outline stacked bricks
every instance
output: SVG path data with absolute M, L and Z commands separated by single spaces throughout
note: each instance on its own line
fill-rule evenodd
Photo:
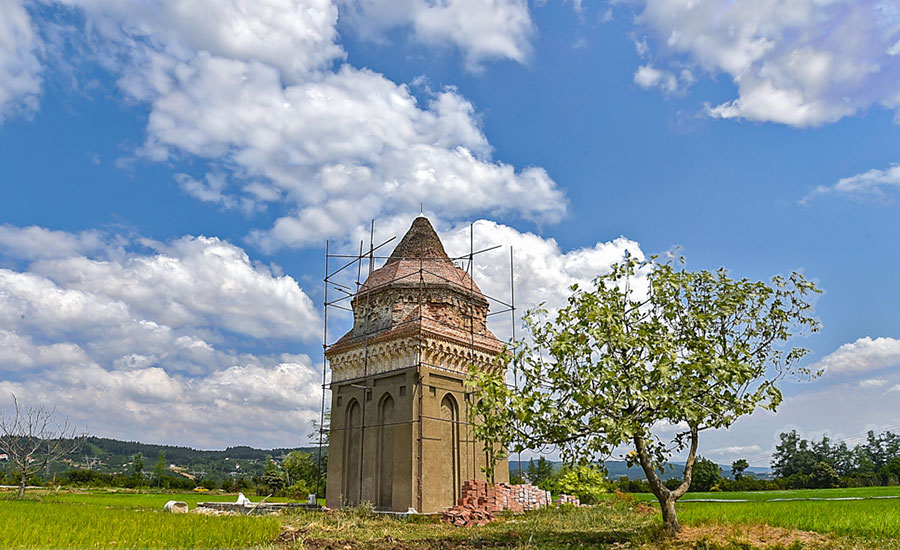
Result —
M 578 497 L 574 496 L 561 494 L 558 501 L 559 505 L 568 504 L 572 504 L 575 506 L 580 506 L 580 500 Z
M 541 508 L 552 504 L 550 492 L 542 490 L 532 485 L 512 485 L 507 483 L 491 484 L 485 481 L 470 480 L 463 483 L 461 495 L 456 505 L 443 512 L 441 520 L 459 526 L 481 525 L 494 519 L 495 515 L 507 510 L 516 513 L 520 513 Z M 480 516 L 482 512 L 488 514 L 489 520 Z
M 496 519 L 494 515 L 485 510 L 479 509 L 469 505 L 461 506 L 457 505 L 449 508 L 443 511 L 441 517 L 441 521 L 452 525 L 461 527 L 480 526 L 492 521 Z

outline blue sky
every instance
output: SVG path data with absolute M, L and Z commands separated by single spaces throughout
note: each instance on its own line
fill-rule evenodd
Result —
M 0 0 L 0 186 L 0 390 L 50 402 L 98 435 L 209 447 L 243 444 L 278 447 L 304 441 L 319 398 L 322 257 L 325 238 L 350 251 L 374 216 L 379 238 L 402 233 L 423 204 L 451 252 L 466 250 L 468 224 L 474 220 L 478 242 L 516 247 L 520 305 L 562 303 L 567 285 L 598 275 L 626 251 L 651 255 L 679 247 L 693 269 L 727 267 L 736 276 L 762 279 L 799 269 L 825 290 L 815 306 L 824 330 L 798 343 L 811 349 L 810 364 L 828 369 L 816 383 L 786 385 L 788 399 L 778 414 L 759 413 L 705 439 L 700 452 L 723 462 L 744 456 L 763 466 L 780 430 L 796 428 L 806 436 L 847 438 L 900 425 L 900 294 L 897 256 L 900 114 L 900 5 L 891 1 L 852 1 L 644 0 L 601 2 L 314 0 L 216 1 Z M 504 294 L 506 260 L 494 255 L 479 269 L 481 287 Z

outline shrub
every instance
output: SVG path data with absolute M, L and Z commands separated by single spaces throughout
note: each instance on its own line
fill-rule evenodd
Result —
M 569 466 L 562 469 L 553 477 L 552 490 L 557 493 L 577 496 L 582 503 L 591 504 L 599 501 L 606 492 L 606 484 L 604 474 L 597 467 L 587 465 Z

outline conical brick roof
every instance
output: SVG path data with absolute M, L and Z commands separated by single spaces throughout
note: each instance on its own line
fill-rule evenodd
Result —
M 357 297 L 367 292 L 390 286 L 408 287 L 423 284 L 427 286 L 451 286 L 475 295 L 477 299 L 484 300 L 483 294 L 468 274 L 454 264 L 445 251 L 442 243 L 429 220 L 423 216 L 415 218 L 410 228 L 382 267 L 372 272 L 361 288 Z

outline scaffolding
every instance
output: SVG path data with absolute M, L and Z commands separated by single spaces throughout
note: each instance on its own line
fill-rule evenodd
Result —
M 415 424 L 415 462 L 413 478 L 416 486 L 416 500 L 420 510 L 422 505 L 423 445 L 423 421 L 428 420 L 454 423 L 465 428 L 465 445 L 471 446 L 472 460 L 467 460 L 466 479 L 476 479 L 476 444 L 469 419 L 458 417 L 454 420 L 424 415 L 422 402 L 424 390 L 422 366 L 436 371 L 449 370 L 446 366 L 427 363 L 423 355 L 424 325 L 445 326 L 458 332 L 460 327 L 429 314 L 426 306 L 426 280 L 437 281 L 460 287 L 460 281 L 453 281 L 429 266 L 421 248 L 412 256 L 379 255 L 379 251 L 396 240 L 395 236 L 375 245 L 375 222 L 373 218 L 370 226 L 368 247 L 360 240 L 358 255 L 333 253 L 330 240 L 325 243 L 325 274 L 323 280 L 323 330 L 322 393 L 319 421 L 316 494 L 321 494 L 320 481 L 323 477 L 323 448 L 326 436 L 330 442 L 333 435 L 346 430 L 359 430 L 359 480 L 356 502 L 361 502 L 363 494 L 363 465 L 367 459 L 365 443 L 366 431 L 387 426 Z M 412 401 L 416 402 L 414 418 L 392 422 L 368 421 L 365 407 L 373 388 L 370 383 L 369 347 L 371 338 L 407 324 L 417 324 L 415 358 L 412 364 L 396 367 L 390 371 L 403 371 L 414 367 L 417 374 Z M 358 315 L 354 310 L 362 307 L 365 314 L 361 334 L 354 334 L 354 344 L 361 344 L 363 349 L 362 376 L 341 380 L 342 385 L 354 380 L 352 386 L 362 390 L 360 426 L 335 427 L 331 421 L 326 425 L 326 395 L 336 383 L 327 381 L 330 364 L 328 352 L 338 341 L 329 339 L 329 320 L 334 318 L 335 310 Z M 496 338 L 487 327 L 488 318 L 506 314 L 510 315 L 511 337 L 514 342 L 517 323 L 514 286 L 514 249 L 509 246 L 509 287 L 508 300 L 487 294 L 475 284 L 475 261 L 480 255 L 503 248 L 497 245 L 478 250 L 474 249 L 474 222 L 469 226 L 469 250 L 467 254 L 448 258 L 455 269 L 467 274 L 469 305 L 464 320 L 467 328 L 470 364 L 476 360 L 478 347 L 488 340 L 502 346 L 503 342 Z M 387 329 L 371 325 L 371 296 L 379 290 L 399 283 L 412 283 L 417 285 L 416 315 L 399 323 L 391 322 Z M 418 268 L 370 286 L 370 276 L 392 256 L 397 260 L 417 260 Z M 476 296 L 483 297 L 487 304 L 483 330 L 476 330 Z M 463 385 L 467 410 L 473 392 Z M 518 372 L 513 363 L 513 384 L 518 387 Z M 520 452 L 518 464 L 520 479 L 523 472 Z M 357 321 L 354 317 L 351 332 L 356 331 Z M 367 274 L 363 281 L 363 269 L 366 262 Z M 347 276 L 355 272 L 355 282 Z M 460 267 L 459 262 L 465 262 L 465 269 Z

